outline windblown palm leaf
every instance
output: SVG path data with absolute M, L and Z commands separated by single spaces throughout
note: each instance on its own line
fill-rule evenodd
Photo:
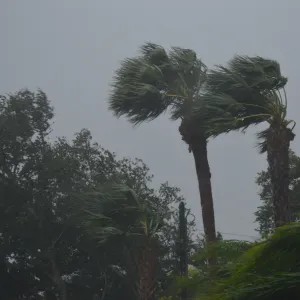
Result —
M 171 119 L 175 120 L 185 115 L 190 110 L 194 95 L 198 94 L 205 79 L 206 67 L 197 57 L 194 51 L 191 50 L 174 47 L 167 53 L 161 46 L 151 43 L 147 43 L 141 47 L 140 51 L 141 55 L 137 58 L 125 59 L 116 73 L 112 87 L 113 89 L 109 101 L 109 106 L 116 116 L 126 115 L 133 124 L 138 124 L 145 121 L 150 121 L 156 118 L 169 108 L 171 109 Z
M 89 234 L 96 238 L 101 244 L 111 238 L 132 235 L 145 235 L 150 236 L 156 234 L 161 225 L 161 219 L 155 207 L 153 207 L 146 200 L 140 201 L 134 191 L 127 186 L 121 183 L 111 183 L 103 186 L 92 192 L 86 193 L 80 196 L 81 204 L 80 204 L 83 210 L 83 224 Z
M 244 130 L 250 126 L 263 122 L 271 123 L 277 120 L 285 123 L 286 126 L 292 122 L 285 119 L 287 110 L 287 100 L 284 87 L 287 83 L 287 79 L 281 75 L 280 68 L 278 62 L 260 57 L 236 56 L 229 62 L 227 67 L 221 66 L 217 66 L 215 70 L 210 71 L 207 77 L 206 86 L 206 90 L 202 96 L 202 101 L 199 102 L 194 112 L 207 120 L 207 128 L 210 132 L 214 136 L 234 130 Z M 264 141 L 260 144 L 262 152 L 266 150 L 266 144 Z M 259 138 L 265 138 L 266 133 L 259 134 Z

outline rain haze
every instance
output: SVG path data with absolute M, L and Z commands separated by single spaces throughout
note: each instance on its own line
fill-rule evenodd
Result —
M 283 1 L 275 0 L 253 1 L 229 0 L 208 1 L 194 0 L 187 1 L 169 0 L 86 1 L 80 0 L 48 1 L 3 1 L 0 6 L 0 27 L 1 43 L 0 66 L 0 94 L 14 92 L 21 88 L 42 89 L 52 101 L 56 114 L 53 135 L 70 137 L 82 128 L 90 129 L 96 142 L 120 156 L 140 157 L 148 165 L 155 176 L 154 187 L 164 180 L 179 187 L 196 217 L 199 230 L 202 230 L 199 195 L 193 159 L 178 132 L 178 123 L 169 121 L 166 115 L 150 123 L 143 124 L 135 129 L 124 119 L 115 119 L 107 109 L 107 99 L 113 74 L 123 58 L 136 55 L 139 46 L 148 41 L 167 47 L 178 46 L 195 50 L 208 66 L 225 62 L 237 54 L 258 55 L 279 60 L 283 73 L 290 79 L 287 88 L 289 103 L 289 118 L 298 121 L 298 79 L 300 44 L 298 37 L 300 2 L 295 0 Z M 260 128 L 253 128 L 245 134 L 235 133 L 219 137 L 209 142 L 209 159 L 211 167 L 217 230 L 224 233 L 224 238 L 249 238 L 257 236 L 253 214 L 259 204 L 258 189 L 255 183 L 256 174 L 266 167 L 265 156 L 259 155 L 255 145 L 255 132 Z M 298 138 L 291 144 L 294 151 L 299 154 L 300 143 Z M 299 135 L 299 125 L 294 132 Z

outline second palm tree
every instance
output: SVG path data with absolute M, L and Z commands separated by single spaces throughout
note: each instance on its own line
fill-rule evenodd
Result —
M 275 228 L 285 224 L 290 221 L 289 202 L 289 151 L 290 143 L 294 138 L 293 128 L 296 122 L 287 119 L 287 99 L 285 89 L 287 79 L 282 76 L 279 63 L 276 61 L 259 57 L 236 56 L 229 62 L 227 67 L 219 66 L 207 76 L 206 91 L 202 98 L 199 112 L 203 119 L 211 120 L 210 129 L 211 135 L 216 135 L 233 130 L 245 129 L 251 125 L 265 122 L 269 124 L 268 128 L 258 133 L 260 153 L 267 153 L 267 157 L 272 188 L 274 222 Z

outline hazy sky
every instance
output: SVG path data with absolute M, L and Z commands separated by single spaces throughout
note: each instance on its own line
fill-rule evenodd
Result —
M 170 184 L 179 186 L 196 216 L 200 230 L 202 226 L 199 197 L 193 159 L 178 132 L 178 124 L 170 122 L 165 115 L 153 122 L 134 129 L 124 119 L 116 120 L 107 109 L 107 95 L 113 73 L 123 58 L 135 55 L 138 47 L 147 40 L 167 47 L 179 46 L 195 50 L 208 66 L 225 62 L 237 53 L 264 56 L 278 60 L 281 64 L 283 73 L 288 76 L 289 117 L 297 121 L 300 105 L 298 101 L 299 88 L 300 50 L 299 34 L 300 22 L 299 16 L 300 2 L 293 0 L 254 0 L 250 1 L 234 0 L 191 0 L 187 1 L 171 0 L 154 0 L 150 1 L 136 0 L 119 1 L 89 0 L 29 0 L 25 1 L 1 0 L 0 5 L 0 33 L 1 41 L 0 64 L 0 94 L 12 92 L 25 87 L 34 90 L 39 87 L 47 93 L 56 110 L 55 136 L 64 135 L 71 138 L 73 133 L 85 127 L 91 130 L 94 138 L 104 147 L 120 155 L 142 158 L 150 167 L 155 176 L 155 184 L 167 180 Z M 253 214 L 259 203 L 258 190 L 254 181 L 257 172 L 266 167 L 265 158 L 257 153 L 254 134 L 257 129 L 253 129 L 245 135 L 234 133 L 209 142 L 209 159 L 211 167 L 217 229 L 222 232 L 256 236 Z M 300 152 L 300 140 L 296 138 L 292 145 L 293 150 Z M 227 238 L 237 238 L 233 235 L 223 235 Z

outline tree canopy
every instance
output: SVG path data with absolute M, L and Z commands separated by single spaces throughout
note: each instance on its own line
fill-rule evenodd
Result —
M 133 298 L 130 257 L 121 241 L 100 243 L 97 239 L 91 238 L 93 231 L 88 232 L 83 224 L 86 199 L 92 197 L 101 203 L 98 189 L 113 180 L 117 180 L 135 191 L 139 198 L 148 201 L 153 207 L 157 207 L 165 225 L 159 228 L 158 246 L 159 244 L 157 276 L 160 288 L 168 284 L 168 271 L 176 269 L 177 253 L 177 234 L 178 204 L 183 200 L 179 188 L 170 186 L 167 181 L 160 185 L 158 189 L 153 188 L 151 183 L 152 177 L 148 167 L 139 159 L 119 158 L 112 152 L 103 148 L 93 141 L 91 134 L 87 129 L 80 130 L 71 142 L 62 136 L 54 141 L 50 138 L 53 109 L 45 94 L 41 91 L 33 93 L 25 89 L 14 94 L 1 97 L 0 110 L 1 123 L 0 188 L 1 192 L 0 205 L 1 238 L 0 243 L 2 281 L 0 287 L 1 296 L 6 299 L 104 299 L 104 295 L 108 299 Z M 126 213 L 126 206 L 120 211 L 118 224 L 132 225 L 131 215 Z M 102 214 L 109 218 L 109 207 L 101 205 Z M 195 225 L 192 221 L 189 225 L 190 238 L 194 235 Z M 130 239 L 130 250 L 135 249 L 134 239 Z M 189 247 L 191 252 L 195 242 L 190 239 Z M 104 230 L 109 231 L 109 223 L 105 223 Z

